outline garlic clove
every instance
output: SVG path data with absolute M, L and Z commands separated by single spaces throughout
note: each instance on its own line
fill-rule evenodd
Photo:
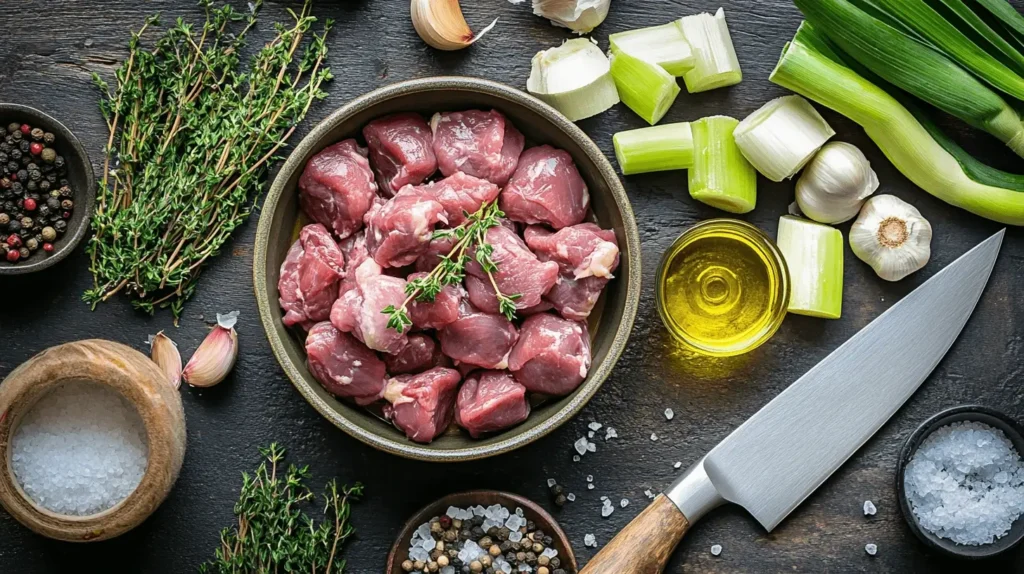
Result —
M 856 146 L 843 142 L 831 142 L 824 145 L 804 170 L 796 185 L 796 200 L 802 212 L 812 220 L 822 223 L 834 224 L 844 222 L 856 216 L 861 209 L 864 200 L 877 190 L 879 181 L 867 158 Z
M 475 35 L 469 27 L 464 17 L 458 0 L 412 0 L 410 9 L 412 21 L 415 29 L 421 38 L 429 45 L 440 50 L 453 51 L 468 47 L 493 28 L 497 22 L 497 17 L 485 28 Z
M 932 236 L 932 228 L 915 207 L 892 195 L 881 195 L 870 198 L 864 205 L 857 220 L 852 225 L 849 236 L 852 251 L 860 259 L 872 267 L 878 276 L 887 281 L 898 281 L 925 266 L 930 258 L 930 244 Z
M 217 314 L 218 324 L 204 340 L 197 349 L 184 369 L 182 376 L 187 383 L 196 387 L 211 387 L 223 381 L 232 370 L 237 359 L 238 351 L 238 339 L 234 326 L 237 322 L 238 312 L 234 311 L 225 315 Z
M 169 381 L 175 389 L 180 388 L 182 372 L 182 361 L 176 344 L 161 331 L 154 335 L 149 337 L 148 341 L 151 347 L 151 358 L 164 373 Z
M 604 21 L 607 16 L 610 5 L 610 0 L 533 0 L 532 4 L 535 15 L 549 19 L 553 25 L 568 28 L 579 34 L 585 34 L 590 32 Z

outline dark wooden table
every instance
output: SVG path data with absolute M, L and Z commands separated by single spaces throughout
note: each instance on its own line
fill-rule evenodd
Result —
M 673 462 L 689 465 L 785 387 L 885 309 L 1000 226 L 948 206 L 908 183 L 851 121 L 826 112 L 840 139 L 861 146 L 879 174 L 882 192 L 895 194 L 915 204 L 934 226 L 932 260 L 924 270 L 897 284 L 884 283 L 846 249 L 844 317 L 834 322 L 791 315 L 774 338 L 754 353 L 727 362 L 683 359 L 667 336 L 653 307 L 653 274 L 661 253 L 686 225 L 723 214 L 689 199 L 683 172 L 625 178 L 643 239 L 644 296 L 630 344 L 604 388 L 574 421 L 529 447 L 488 461 L 444 466 L 404 460 L 372 450 L 325 422 L 298 394 L 280 371 L 262 332 L 250 283 L 255 219 L 239 231 L 231 247 L 209 267 L 177 330 L 168 314 L 141 315 L 120 297 L 91 312 L 80 296 L 92 282 L 82 250 L 49 272 L 17 279 L 0 279 L 0 377 L 45 347 L 82 338 L 109 338 L 144 350 L 147 335 L 167 328 L 188 357 L 204 336 L 215 313 L 239 309 L 242 352 L 233 377 L 215 389 L 183 389 L 189 433 L 186 462 L 174 491 L 148 522 L 116 540 L 81 546 L 37 537 L 0 511 L 0 572 L 188 572 L 213 555 L 220 529 L 230 524 L 242 472 L 256 466 L 258 447 L 277 440 L 288 447 L 293 460 L 312 464 L 315 486 L 333 477 L 367 484 L 366 497 L 353 511 L 359 536 L 346 552 L 353 573 L 379 573 L 401 523 L 418 507 L 445 493 L 481 486 L 518 492 L 552 507 L 544 481 L 553 476 L 577 495 L 577 501 L 555 511 L 584 561 L 594 554 L 582 541 L 591 532 L 602 545 L 645 506 L 644 490 L 666 488 L 676 473 Z M 932 413 L 955 405 L 980 403 L 1024 419 L 1024 306 L 1024 233 L 1010 229 L 987 291 L 958 342 L 923 387 L 872 440 L 770 535 L 739 507 L 720 508 L 700 523 L 676 551 L 669 572 L 847 572 L 1024 571 L 1024 551 L 987 564 L 958 564 L 930 553 L 908 530 L 895 504 L 894 475 L 897 453 L 910 432 Z M 98 171 L 106 134 L 89 76 L 94 71 L 107 76 L 125 55 L 128 35 L 153 11 L 198 22 L 202 12 L 189 0 L 88 0 L 47 2 L 0 0 L 0 100 L 36 106 L 64 121 L 83 140 Z M 468 20 L 477 28 L 499 15 L 498 26 L 476 46 L 458 53 L 442 53 L 424 46 L 410 24 L 406 0 L 342 0 L 318 2 L 315 13 L 339 22 L 330 39 L 333 82 L 328 100 L 313 108 L 296 138 L 335 108 L 362 93 L 398 80 L 444 74 L 480 76 L 524 88 L 533 54 L 570 36 L 531 14 L 529 7 L 498 0 L 464 2 Z M 801 21 L 798 11 L 786 0 L 738 0 L 724 3 L 745 78 L 740 86 L 679 98 L 664 121 L 683 121 L 719 113 L 741 118 L 785 91 L 767 81 L 778 55 Z M 718 3 L 651 0 L 615 0 L 610 17 L 594 35 L 605 46 L 608 33 L 665 22 L 688 13 L 717 8 Z M 758 209 L 744 218 L 772 234 L 793 197 L 793 184 L 760 180 Z M 611 158 L 613 132 L 643 126 L 643 121 L 622 105 L 580 124 Z M 615 427 L 620 436 L 574 464 L 572 444 L 593 420 Z M 968 147 L 999 166 L 1020 171 L 1020 162 L 987 138 L 973 137 Z M 253 42 L 266 38 L 272 22 L 285 17 L 282 4 L 269 2 Z M 632 501 L 605 520 L 600 516 L 601 496 Z M 864 518 L 860 508 L 868 498 L 878 506 L 878 516 Z M 865 543 L 878 544 L 878 556 L 865 555 Z M 718 558 L 708 552 L 715 542 L 725 548 Z M 674 408 L 676 418 L 666 422 L 664 407 Z M 595 490 L 585 488 L 588 474 L 594 475 Z

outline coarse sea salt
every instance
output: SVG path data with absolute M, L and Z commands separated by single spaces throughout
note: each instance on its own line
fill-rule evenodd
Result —
M 1002 431 L 981 423 L 966 421 L 953 423 L 936 430 L 924 440 L 905 468 L 904 480 L 907 499 L 920 526 L 938 536 L 959 544 L 976 546 L 990 543 L 1006 534 L 1015 520 L 1024 512 L 1024 461 Z
M 710 550 L 711 554 L 715 556 L 719 556 L 721 554 L 722 550 L 722 546 L 718 544 L 713 544 L 715 545 L 712 545 Z
M 29 497 L 39 505 L 58 514 L 82 516 L 95 514 L 113 507 L 133 492 L 142 480 L 148 461 L 147 435 L 139 414 L 128 401 L 109 387 L 90 381 L 72 381 L 63 384 L 41 398 L 27 413 L 15 431 L 11 448 L 11 465 L 15 478 Z
M 609 426 L 606 430 L 605 439 L 606 441 L 618 437 L 617 431 L 613 428 Z
M 588 547 L 597 547 L 596 538 L 593 534 L 589 533 L 585 534 L 584 541 L 584 545 Z
M 867 554 L 873 556 L 877 554 L 877 545 L 876 545 L 872 543 L 869 543 L 865 545 L 865 550 Z
M 877 510 L 875 506 L 872 501 L 868 500 L 863 503 L 863 512 L 865 516 L 872 516 L 876 514 Z
M 670 408 L 666 408 L 664 412 L 664 415 L 667 420 L 672 420 L 674 416 L 674 411 Z

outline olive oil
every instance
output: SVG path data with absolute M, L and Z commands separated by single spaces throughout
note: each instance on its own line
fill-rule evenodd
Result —
M 682 234 L 665 253 L 658 271 L 657 300 L 660 315 L 668 330 L 687 347 L 697 352 L 717 356 L 732 356 L 752 350 L 768 339 L 781 325 L 790 295 L 788 273 L 781 255 L 770 239 L 756 228 L 742 221 L 727 219 L 714 219 L 697 224 Z

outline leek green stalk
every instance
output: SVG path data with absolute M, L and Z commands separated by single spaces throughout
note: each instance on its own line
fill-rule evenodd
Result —
M 1018 155 L 1024 156 L 1024 127 L 1016 111 L 998 95 L 941 53 L 864 12 L 846 0 L 794 0 L 812 24 L 849 55 L 883 79 L 980 129 L 987 131 L 1004 142 Z
M 786 262 L 790 274 L 791 294 L 788 311 L 792 313 L 830 319 L 839 319 L 841 315 L 843 284 L 843 238 L 841 232 L 833 227 L 790 216 L 782 216 L 779 223 L 776 243 Z
M 757 172 L 742 154 L 735 142 L 733 133 L 739 122 L 734 118 L 723 116 L 713 116 L 691 122 L 694 151 L 693 165 L 689 172 L 689 193 L 693 199 L 731 213 L 742 214 L 753 210 L 756 203 Z
M 631 30 L 609 35 L 610 50 L 614 53 L 625 52 L 648 62 L 660 65 L 670 74 L 679 77 L 693 67 L 694 58 L 690 44 L 683 35 L 678 20 L 664 25 Z
M 656 124 L 665 114 L 680 92 L 676 79 L 660 66 L 640 59 L 624 52 L 611 54 L 611 72 L 621 101 L 652 125 Z
M 689 169 L 693 163 L 693 141 L 690 123 L 682 122 L 618 132 L 612 137 L 616 157 L 623 175 L 628 175 L 660 171 Z
M 990 183 L 978 181 L 981 177 L 976 172 L 969 175 L 956 156 L 934 138 L 932 132 L 898 101 L 883 90 L 823 53 L 823 47 L 802 27 L 796 38 L 786 46 L 770 80 L 836 111 L 861 125 L 892 163 L 907 177 L 924 190 L 944 201 L 983 217 L 1011 225 L 1024 225 L 1024 194 L 997 182 L 997 178 L 989 177 Z M 1005 178 L 1012 179 L 1012 174 L 1003 174 Z

